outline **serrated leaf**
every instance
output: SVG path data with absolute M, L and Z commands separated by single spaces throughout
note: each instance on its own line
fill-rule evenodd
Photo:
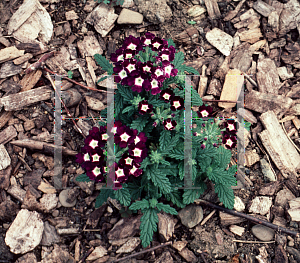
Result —
M 148 200 L 144 199 L 143 200 L 134 202 L 129 208 L 131 210 L 133 210 L 146 209 L 150 207 L 149 202 Z
M 107 80 L 107 76 L 100 78 L 97 82 L 97 84 L 105 80 L 106 78 Z
M 179 90 L 177 87 L 175 90 L 174 88 L 174 93 L 176 96 L 180 96 L 181 98 L 185 98 L 185 90 Z
M 141 221 L 140 230 L 141 230 L 140 234 L 140 238 L 142 241 L 142 245 L 144 248 L 148 246 L 153 239 L 153 233 L 157 231 L 157 224 L 159 221 L 157 214 L 157 210 L 152 208 L 148 208 L 150 209 L 145 209 L 141 212 L 143 212 L 143 216 L 141 217 Z
M 156 170 L 153 166 L 148 166 L 145 173 L 150 180 L 152 181 L 154 185 L 159 187 L 162 193 L 170 193 L 171 191 L 171 184 L 169 180 L 166 176 L 167 175 L 162 174 L 160 170 Z
M 168 201 L 170 201 L 178 207 L 180 208 L 184 208 L 185 207 L 185 203 L 184 205 L 180 196 L 180 194 L 178 190 L 175 190 L 167 194 L 165 194 L 165 198 L 166 197 Z
M 200 195 L 198 191 L 194 189 L 186 189 L 184 190 L 183 199 L 183 203 L 187 205 L 188 204 L 193 203 L 195 200 L 196 199 L 200 197 Z
M 140 132 L 141 132 L 146 125 L 148 121 L 148 118 L 146 117 L 142 117 L 144 118 L 139 118 L 132 121 L 132 123 L 130 127 L 132 129 L 137 129 L 139 133 Z
M 235 199 L 233 190 L 230 185 L 225 185 L 217 183 L 214 188 L 215 188 L 215 192 L 217 193 L 220 200 L 223 203 L 225 207 L 229 209 L 233 209 L 234 205 L 234 199 Z
M 184 160 L 184 150 L 180 149 L 174 149 L 168 153 L 167 156 L 171 158 L 173 158 L 177 160 Z
M 168 47 L 172 46 L 176 47 L 176 46 L 173 40 L 171 39 L 167 39 L 168 45 Z
M 96 199 L 95 206 L 95 208 L 97 208 L 103 205 L 104 202 L 106 202 L 108 197 L 114 198 L 114 190 L 110 189 L 102 189 L 99 194 Z
M 172 63 L 173 63 L 174 67 L 174 68 L 179 69 L 180 67 L 184 62 L 184 53 L 182 52 L 177 52 L 179 53 L 175 53 L 175 57 Z
M 170 142 L 171 138 L 171 132 L 166 130 L 163 130 L 161 133 L 159 140 L 160 149 L 162 150 L 162 151 L 166 149 L 166 148 Z
M 78 182 L 87 182 L 91 181 L 89 177 L 85 174 L 82 174 L 78 176 L 78 178 L 77 176 L 75 180 Z
M 114 95 L 115 111 L 116 116 L 118 116 L 120 113 L 123 107 L 123 98 L 120 93 L 118 93 Z
M 189 67 L 183 64 L 177 69 L 184 72 L 185 71 L 194 75 L 200 75 L 199 72 L 192 67 Z
M 142 186 L 138 184 L 137 183 L 135 179 L 133 182 L 129 182 L 127 185 L 127 189 L 129 190 L 131 198 L 134 200 L 137 200 L 141 195 L 143 190 L 143 186 Z
M 231 151 L 228 149 L 223 148 L 225 147 L 219 147 L 217 151 L 217 155 L 215 157 L 218 163 L 219 163 L 219 167 L 221 167 L 225 169 L 225 167 L 226 169 L 229 163 L 230 163 L 231 155 Z
M 202 106 L 203 104 L 203 102 L 200 96 L 196 90 L 192 88 L 192 106 Z
M 236 185 L 236 178 L 231 175 L 228 171 L 224 170 L 224 168 L 217 167 L 213 169 L 210 175 L 208 175 L 208 178 L 216 183 L 222 184 L 225 185 Z
M 142 162 L 140 168 L 140 169 L 144 169 L 143 170 L 150 164 L 151 164 L 150 159 L 149 161 L 149 157 L 146 157 Z
M 168 154 L 177 144 L 179 140 L 180 136 L 179 134 L 174 135 L 176 136 L 171 137 L 171 141 L 170 142 L 165 148 L 162 152 L 162 154 Z
M 126 113 L 132 110 L 134 110 L 134 106 L 130 106 L 126 107 L 124 110 L 123 108 L 122 114 Z
M 113 65 L 110 63 L 109 62 L 105 57 L 99 54 L 95 54 L 94 57 L 98 65 L 102 67 L 102 69 L 108 73 L 110 75 L 114 74 L 113 73 Z
M 121 188 L 123 189 L 119 189 L 115 191 L 115 197 L 121 204 L 125 206 L 129 206 L 131 202 L 131 198 L 129 190 L 126 188 Z
M 127 87 L 120 85 L 118 85 L 117 93 L 120 93 L 124 99 L 124 101 L 128 101 L 129 102 L 134 99 L 134 97 L 131 89 Z
M 159 211 L 162 210 L 167 213 L 169 214 L 176 215 L 178 214 L 176 210 L 169 205 L 168 204 L 158 203 L 156 206 L 156 207 Z

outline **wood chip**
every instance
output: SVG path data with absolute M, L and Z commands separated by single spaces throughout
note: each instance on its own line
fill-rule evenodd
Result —
M 44 181 L 41 181 L 40 186 L 39 184 L 38 189 L 44 193 L 49 194 L 54 194 L 56 193 L 56 189 L 51 185 L 48 183 Z
M 9 62 L 4 63 L 1 68 L 0 71 L 0 79 L 3 78 L 7 78 L 11 76 L 17 75 L 17 74 L 21 73 L 22 69 L 22 66 L 20 65 L 16 65 L 11 61 L 7 61 Z
M 3 144 L 0 144 L 0 170 L 4 170 L 5 169 L 11 164 L 11 160 L 10 157 Z
M 251 44 L 253 44 L 257 42 L 263 36 L 261 32 L 260 28 L 255 28 L 247 30 L 246 30 L 240 33 L 239 32 L 240 41 L 245 41 Z
M 300 156 L 299 154 L 293 145 L 289 140 L 281 127 L 275 114 L 273 111 L 269 111 L 262 114 L 260 118 L 266 130 L 262 131 L 259 135 L 264 145 L 272 159 L 275 164 L 285 178 L 289 177 L 290 174 L 296 174 L 296 170 L 300 167 Z M 280 146 L 284 145 L 284 147 Z
M 14 46 L 10 47 L 8 47 L 0 50 L 0 63 L 2 63 L 19 57 L 23 55 L 25 51 L 24 50 L 20 50 L 18 49 Z
M 12 224 L 6 233 L 5 242 L 10 248 L 11 252 L 18 254 L 24 254 L 38 246 L 42 239 L 43 229 L 44 231 L 44 225 L 41 219 L 39 214 L 35 211 L 31 212 L 26 209 L 20 210 Z
M 83 40 L 84 41 L 78 41 L 77 44 L 78 48 L 80 53 L 83 58 L 88 57 L 92 57 L 96 54 L 103 54 L 103 51 L 98 41 L 94 35 L 90 36 L 85 36 Z
M 266 17 L 267 17 L 272 13 L 270 12 L 275 11 L 275 8 L 262 1 L 263 0 L 259 0 L 255 2 L 254 1 L 253 7 L 257 12 Z
M 6 111 L 20 110 L 26 106 L 42 101 L 51 99 L 51 95 L 52 89 L 47 86 L 43 86 L 38 88 L 31 90 L 22 92 L 15 94 L 10 95 L 2 98 L 0 98 L 0 104 L 4 105 Z
M 204 0 L 204 1 L 208 14 L 209 15 L 211 19 L 216 19 L 220 17 L 221 15 L 218 5 L 217 0 Z
M 2 131 L 0 133 L 0 144 L 4 144 L 3 145 L 10 141 L 17 136 L 17 132 L 15 128 L 12 126 L 10 126 L 8 127 Z
M 228 34 L 217 28 L 215 28 L 210 31 L 206 33 L 206 38 L 208 42 L 216 48 L 223 54 L 226 56 L 229 56 L 233 45 L 233 38 Z
M 244 76 L 241 75 L 241 71 L 236 69 L 231 69 L 233 70 L 229 70 L 226 76 L 224 84 L 221 95 L 220 100 L 224 100 L 237 101 L 243 85 L 244 81 Z M 228 108 L 232 108 L 236 106 L 236 103 L 231 103 L 219 102 L 218 105 L 219 107 Z
M 245 230 L 245 228 L 235 225 L 231 225 L 229 228 L 231 232 L 235 234 L 235 235 L 242 236 L 244 234 Z
M 25 62 L 29 60 L 33 57 L 33 55 L 29 53 L 26 53 L 26 54 L 18 58 L 13 60 L 13 62 L 15 65 L 19 65 L 24 63 Z

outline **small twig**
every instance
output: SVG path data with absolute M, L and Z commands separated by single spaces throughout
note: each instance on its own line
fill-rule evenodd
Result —
M 67 77 L 62 77 L 62 78 L 67 80 L 75 84 L 87 89 L 100 92 L 108 92 L 103 90 L 102 90 L 86 86 Z M 55 75 L 55 73 L 47 68 L 44 68 L 44 70 L 54 75 Z M 106 90 L 110 91 L 112 90 L 108 89 Z
M 61 103 L 64 107 L 67 113 L 67 114 L 72 121 L 74 125 L 84 138 L 86 138 L 85 134 L 82 131 L 78 126 L 74 120 L 72 116 L 69 111 L 64 102 L 61 98 L 60 96 L 59 100 L 60 98 Z M 56 92 L 56 89 L 52 79 L 47 71 L 47 76 L 51 83 L 55 92 Z
M 112 262 L 113 263 L 119 262 L 124 260 L 127 259 L 131 258 L 135 256 L 137 256 L 145 253 L 150 252 L 162 247 L 172 244 L 172 241 L 167 242 L 165 243 L 152 248 L 144 250 L 140 252 L 135 253 L 131 255 L 118 259 Z
M 28 171 L 32 172 L 32 170 L 26 162 L 22 157 L 18 155 L 19 156 L 17 156 L 19 160 L 23 163 Z
M 223 100 L 216 100 L 202 99 L 202 101 L 211 102 L 218 102 L 233 103 L 238 103 L 239 102 L 240 104 L 241 101 L 237 101 Z
M 197 252 L 198 252 L 205 263 L 207 263 L 209 262 L 205 259 L 204 254 L 203 252 L 198 250 Z M 206 253 L 205 252 L 205 254 L 206 254 Z
M 94 248 L 90 248 L 84 255 L 82 258 L 78 263 L 82 263 L 85 262 L 86 258 L 93 252 Z
M 242 73 L 242 75 L 244 75 L 249 82 L 256 87 L 258 87 L 258 85 L 250 76 L 245 73 Z
M 52 51 L 52 52 L 47 53 L 42 56 L 38 61 L 32 64 L 26 69 L 24 73 L 27 74 L 28 74 L 37 69 L 42 68 L 43 68 L 46 60 L 50 58 L 54 55 L 56 51 Z
M 249 215 L 233 210 L 228 209 L 214 204 L 204 200 L 200 199 L 196 199 L 195 202 L 197 204 L 201 204 L 209 206 L 213 208 L 232 215 L 241 217 L 251 221 L 255 223 L 260 224 L 284 233 L 298 237 L 300 237 L 300 233 L 293 231 L 288 229 L 271 223 L 264 220 L 259 219 Z
M 215 208 L 205 219 L 203 219 L 200 225 L 202 226 L 203 225 L 215 214 L 216 210 Z
M 261 241 L 251 241 L 237 240 L 231 240 L 234 242 L 244 243 L 257 244 L 261 243 L 264 244 L 275 243 L 275 241 L 265 241 L 267 242 Z

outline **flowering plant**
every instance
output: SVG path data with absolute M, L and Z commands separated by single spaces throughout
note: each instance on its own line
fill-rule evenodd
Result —
M 87 181 L 106 182 L 110 168 L 106 164 L 110 156 L 114 156 L 113 166 L 114 170 L 113 178 L 114 188 L 101 189 L 94 206 L 100 207 L 109 197 L 114 198 L 132 211 L 141 209 L 143 214 L 140 225 L 142 245 L 146 247 L 150 244 L 153 234 L 157 229 L 158 218 L 157 214 L 162 210 L 170 214 L 177 215 L 176 209 L 168 204 L 164 204 L 162 200 L 171 201 L 175 206 L 182 208 L 193 202 L 206 190 L 206 184 L 209 179 L 214 183 L 216 192 L 224 206 L 232 209 L 234 204 L 234 195 L 231 186 L 236 184 L 235 174 L 236 166 L 229 166 L 233 144 L 226 140 L 228 147 L 218 146 L 222 131 L 234 132 L 231 124 L 221 130 L 219 126 L 221 121 L 212 119 L 212 107 L 203 104 L 202 100 L 195 89 L 191 89 L 191 106 L 197 106 L 198 111 L 192 111 L 193 127 L 190 135 L 192 152 L 189 156 L 185 156 L 185 89 L 185 72 L 200 75 L 196 70 L 183 64 L 184 60 L 184 54 L 176 51 L 174 42 L 170 39 L 167 41 L 147 32 L 144 37 L 138 38 L 130 36 L 124 40 L 123 46 L 111 55 L 112 64 L 99 54 L 94 55 L 96 61 L 109 75 L 113 75 L 118 87 L 114 96 L 114 123 L 99 122 L 100 127 L 94 127 L 85 140 L 85 145 L 77 156 L 77 161 L 86 170 L 86 174 L 77 177 L 77 181 Z M 184 188 L 184 180 L 186 163 L 192 167 L 191 175 L 192 187 Z M 113 149 L 107 146 L 108 139 L 113 137 L 114 141 Z M 101 112 L 102 117 L 108 117 L 111 112 L 106 109 Z M 171 88 L 170 83 L 177 87 Z M 231 139 L 235 138 L 232 132 Z
M 102 3 L 103 1 L 103 3 L 108 5 L 109 3 L 111 7 L 114 6 L 118 6 L 116 5 L 122 6 L 124 2 L 124 0 L 93 0 L 96 1 L 99 3 Z

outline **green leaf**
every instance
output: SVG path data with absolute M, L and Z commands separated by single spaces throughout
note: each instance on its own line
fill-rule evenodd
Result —
M 132 106 L 129 106 L 124 109 L 123 108 L 122 114 L 126 113 L 132 110 L 134 110 L 134 106 L 130 105 Z
M 95 54 L 94 57 L 98 65 L 102 67 L 102 69 L 108 73 L 108 75 L 112 75 L 113 73 L 113 65 L 110 63 L 109 62 L 105 57 L 99 54 Z
M 148 121 L 148 117 L 147 116 L 145 117 L 139 118 L 132 121 L 132 123 L 130 127 L 132 129 L 137 129 L 139 133 L 140 132 L 141 132 L 146 125 Z
M 140 168 L 140 169 L 144 169 L 143 170 L 150 164 L 151 164 L 149 157 L 146 157 L 142 162 Z
M 199 72 L 192 67 L 189 67 L 183 64 L 178 68 L 178 70 L 183 71 L 185 71 L 194 75 L 200 75 Z
M 116 93 L 114 96 L 115 108 L 115 113 L 117 117 L 120 113 L 123 107 L 123 98 L 120 93 Z
M 117 93 L 120 93 L 124 99 L 124 100 L 129 102 L 134 99 L 134 97 L 131 89 L 127 87 L 120 85 L 118 85 L 118 88 Z
M 250 130 L 251 123 L 246 121 L 245 122 L 245 128 L 247 131 L 251 131 Z
M 157 224 L 159 221 L 157 214 L 157 210 L 153 208 L 148 208 L 150 209 L 145 209 L 141 212 L 143 212 L 143 216 L 141 217 L 141 221 L 140 230 L 141 230 L 140 234 L 140 238 L 142 241 L 142 245 L 144 248 L 148 246 L 153 239 L 153 233 L 157 231 Z
M 72 79 L 73 76 L 73 72 L 69 70 L 67 73 L 68 77 L 68 78 Z
M 216 154 L 215 159 L 218 163 L 218 166 L 222 168 L 226 169 L 227 167 L 230 162 L 231 156 L 231 151 L 228 149 L 223 148 L 225 147 L 221 147 L 217 148 L 217 156 Z
M 217 183 L 225 185 L 236 185 L 236 178 L 231 174 L 223 168 L 217 167 L 215 167 L 209 175 L 208 173 L 208 178 L 216 183 Z
M 180 162 L 178 166 L 179 170 L 179 175 L 181 180 L 185 179 L 184 178 L 185 173 L 184 170 L 184 162 Z
M 165 194 L 165 198 L 166 197 L 168 201 L 170 201 L 178 207 L 180 208 L 184 208 L 185 206 L 185 204 L 183 204 L 180 192 L 177 190 L 175 190 L 167 194 Z
M 185 98 L 185 90 L 179 90 L 177 87 L 175 90 L 174 88 L 174 93 L 176 96 L 180 96 L 181 98 Z
M 106 202 L 108 197 L 114 198 L 114 190 L 110 189 L 102 189 L 99 194 L 96 199 L 95 206 L 95 208 L 97 208 L 103 205 L 104 202 Z
M 107 76 L 100 78 L 97 82 L 97 84 L 105 80 L 106 78 L 107 80 Z
M 182 52 L 177 52 L 179 53 L 175 53 L 175 57 L 172 63 L 173 63 L 174 67 L 174 68 L 179 69 L 180 67 L 184 62 L 184 53 Z
M 199 190 L 195 189 L 184 189 L 184 194 L 182 195 L 183 197 L 183 203 L 187 205 L 188 204 L 190 204 L 194 202 L 195 200 L 196 199 L 200 197 L 200 193 Z
M 152 198 L 149 200 L 149 204 L 151 208 L 155 208 L 158 203 L 158 202 L 156 198 Z
M 170 142 L 165 149 L 161 152 L 164 154 L 168 154 L 177 144 L 179 140 L 180 136 L 181 135 L 177 134 L 176 135 L 172 137 Z
M 192 88 L 192 106 L 202 106 L 203 104 L 203 102 L 200 96 L 196 90 Z
M 82 175 L 77 176 L 75 180 L 78 182 L 90 182 L 91 181 L 89 177 L 85 174 L 80 174 Z
M 168 45 L 168 47 L 172 46 L 176 47 L 176 46 L 173 40 L 171 39 L 167 39 Z
M 126 188 L 121 188 L 123 189 L 119 189 L 115 191 L 115 197 L 121 204 L 125 206 L 129 206 L 131 202 L 131 198 L 129 190 Z
M 127 189 L 129 190 L 131 198 L 134 200 L 136 200 L 140 197 L 141 197 L 142 192 L 144 187 L 144 185 L 140 184 L 142 183 L 137 181 L 139 180 L 134 180 L 134 181 L 127 183 Z
M 160 148 L 162 151 L 166 149 L 166 148 L 170 142 L 171 138 L 171 132 L 166 130 L 163 130 L 161 133 L 159 140 Z
M 168 153 L 167 156 L 171 158 L 173 158 L 177 160 L 184 160 L 184 150 L 180 149 L 174 149 Z
M 172 192 L 171 191 L 171 184 L 169 180 L 166 176 L 167 175 L 162 174 L 160 170 L 156 170 L 153 165 L 149 166 L 148 166 L 145 173 L 149 179 L 153 182 L 154 185 L 159 187 L 163 194 Z
M 192 20 L 187 22 L 187 23 L 191 25 L 197 24 L 196 23 L 196 22 Z
M 134 202 L 129 208 L 131 210 L 133 210 L 146 209 L 150 207 L 149 202 L 148 200 L 144 199 L 143 200 Z
M 176 215 L 178 214 L 176 210 L 169 205 L 168 204 L 158 203 L 156 206 L 159 211 L 162 210 L 167 213 L 169 214 Z
M 225 185 L 218 183 L 216 183 L 214 189 L 215 187 L 215 191 L 218 195 L 221 202 L 223 203 L 225 207 L 229 209 L 233 209 L 234 205 L 234 199 L 235 199 L 233 190 L 230 185 Z

